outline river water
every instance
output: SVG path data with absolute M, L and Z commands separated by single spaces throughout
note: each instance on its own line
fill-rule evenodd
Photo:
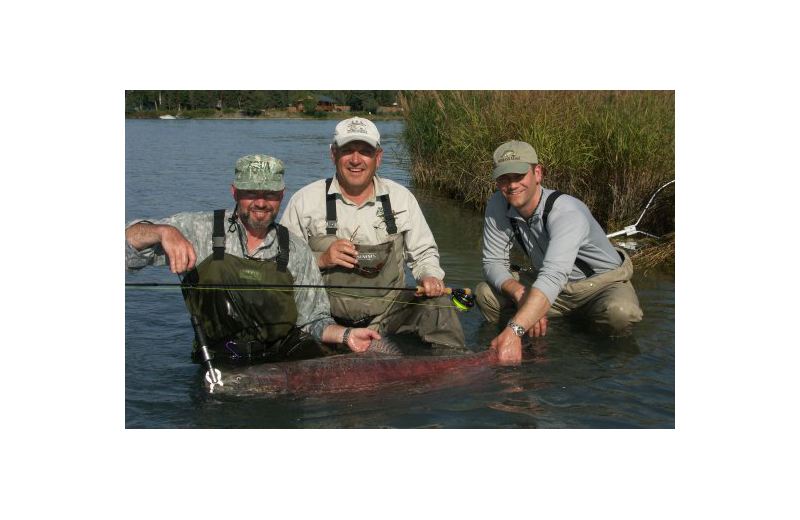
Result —
M 200 380 L 198 367 L 189 361 L 193 332 L 179 290 L 125 290 L 125 423 L 128 428 L 325 428 L 337 427 L 396 428 L 430 427 L 435 428 L 675 428 L 674 386 L 675 342 L 674 274 L 655 272 L 635 275 L 634 282 L 645 317 L 628 339 L 599 338 L 558 320 L 549 320 L 547 337 L 537 339 L 526 349 L 521 366 L 492 368 L 479 376 L 444 383 L 405 385 L 348 394 L 226 399 L 208 395 Z M 334 174 L 328 148 L 337 120 L 125 120 L 125 218 L 161 218 L 179 212 L 233 207 L 230 187 L 236 158 L 255 152 L 280 157 L 286 164 L 287 198 L 311 181 Z M 483 216 L 435 193 L 413 188 L 400 145 L 401 121 L 377 121 L 385 151 L 379 174 L 410 187 L 418 199 L 439 246 L 448 285 L 474 288 L 481 280 L 480 243 Z M 482 352 L 496 333 L 475 308 L 460 316 L 470 349 Z M 166 267 L 155 267 L 134 275 L 125 274 L 126 282 L 178 282 Z

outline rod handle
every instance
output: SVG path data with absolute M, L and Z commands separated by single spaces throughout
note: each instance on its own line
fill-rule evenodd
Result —
M 208 348 L 208 342 L 199 319 L 196 315 L 191 315 L 190 321 L 191 321 L 196 337 L 200 351 L 203 363 L 207 367 L 211 380 L 212 383 L 219 383 L 218 372 L 213 366 L 211 359 L 212 357 Z
M 453 289 L 449 287 L 445 287 L 444 292 L 446 294 L 452 294 L 453 290 Z M 416 291 L 419 292 L 424 292 L 424 287 L 419 285 L 417 286 L 416 287 Z M 463 291 L 468 295 L 472 294 L 472 293 L 471 289 L 467 288 L 463 288 Z

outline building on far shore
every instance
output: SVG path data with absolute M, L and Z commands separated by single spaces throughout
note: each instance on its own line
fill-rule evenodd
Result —
M 296 100 L 294 105 L 287 107 L 287 112 L 302 112 L 305 108 L 304 104 L 316 97 L 317 103 L 315 110 L 321 112 L 350 112 L 350 106 L 338 105 L 336 100 L 321 94 L 309 94 L 303 98 Z

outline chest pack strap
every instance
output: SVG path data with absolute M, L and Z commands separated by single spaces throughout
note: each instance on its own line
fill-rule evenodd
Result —
M 329 235 L 335 235 L 338 227 L 336 212 L 336 200 L 335 193 L 329 193 L 332 180 L 332 178 L 328 178 L 326 182 L 326 233 Z
M 338 227 L 336 208 L 336 199 L 335 194 L 328 193 L 333 179 L 329 177 L 326 181 L 326 233 L 329 235 L 335 235 Z M 394 234 L 398 232 L 388 193 L 378 197 L 382 205 L 388 234 Z
M 286 272 L 289 259 L 289 232 L 287 228 L 281 225 L 276 223 L 278 242 L 280 251 L 276 261 L 278 271 L 282 272 Z
M 510 225 L 511 225 L 514 236 L 517 242 L 525 254 L 526 258 L 530 256 L 528 251 L 523 242 L 519 228 L 517 224 L 516 219 L 509 218 Z
M 555 202 L 564 192 L 554 191 L 546 200 L 542 215 L 543 228 L 549 233 L 549 229 L 547 228 L 548 216 Z M 580 258 L 576 257 L 575 262 L 575 266 L 588 278 L 593 277 L 596 273 L 587 262 Z M 529 257 L 528 252 L 522 241 L 522 237 L 515 219 L 509 218 L 510 223 L 515 237 L 517 241 L 525 253 Z
M 379 197 L 382 204 L 384 212 L 384 219 L 386 223 L 387 227 L 387 233 L 391 235 L 397 233 L 397 229 L 393 211 L 391 205 L 389 196 L 390 195 L 386 194 Z
M 214 216 L 212 242 L 213 260 L 221 260 L 224 258 L 225 246 L 225 234 L 224 225 L 225 211 L 224 209 L 214 210 Z

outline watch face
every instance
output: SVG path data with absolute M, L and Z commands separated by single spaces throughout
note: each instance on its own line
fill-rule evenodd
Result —
M 511 322 L 510 321 L 508 325 L 512 330 L 518 337 L 522 337 L 525 333 L 525 330 L 519 325 L 515 323 Z

